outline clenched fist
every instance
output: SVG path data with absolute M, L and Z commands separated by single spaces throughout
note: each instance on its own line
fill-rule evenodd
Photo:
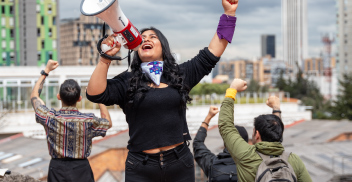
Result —
M 241 79 L 237 79 L 237 78 L 233 80 L 230 86 L 230 88 L 236 89 L 238 91 L 236 92 L 241 92 L 247 89 L 247 82 Z
M 55 70 L 59 65 L 60 64 L 56 61 L 49 59 L 51 60 L 48 60 L 45 70 L 46 73 L 50 73 L 48 72 Z
M 219 111 L 218 107 L 214 106 L 210 106 L 210 108 L 208 114 L 210 117 L 214 117 Z
M 222 0 L 222 4 L 224 9 L 224 13 L 231 16 L 235 16 L 236 15 L 236 11 L 238 6 L 238 0 Z
M 270 96 L 266 102 L 267 105 L 275 110 L 279 110 L 280 108 L 280 99 L 276 96 Z

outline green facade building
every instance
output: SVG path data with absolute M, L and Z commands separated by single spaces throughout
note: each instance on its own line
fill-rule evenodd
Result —
M 58 41 L 58 24 L 59 20 L 58 5 L 58 0 L 0 0 L 0 29 L 1 33 L 0 37 L 1 45 L 0 53 L 1 57 L 0 62 L 0 66 L 9 66 L 13 65 L 18 66 L 39 66 L 45 64 L 49 58 L 50 59 L 59 60 L 58 54 L 59 50 Z

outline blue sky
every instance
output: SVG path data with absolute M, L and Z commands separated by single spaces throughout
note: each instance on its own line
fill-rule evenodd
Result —
M 208 45 L 216 30 L 219 18 L 223 11 L 221 0 L 180 0 L 176 1 L 158 0 L 120 0 L 119 3 L 127 18 L 139 29 L 146 27 L 154 26 L 162 31 L 168 39 L 173 52 L 180 54 L 183 61 L 192 58 L 197 54 L 199 50 Z M 276 35 L 276 49 L 278 57 L 282 57 L 281 10 L 281 0 L 240 0 L 237 12 L 238 21 L 232 44 L 230 44 L 222 57 L 226 59 L 242 58 L 251 59 L 261 56 L 260 47 L 260 38 L 261 34 L 272 34 Z M 309 56 L 314 57 L 318 56 L 323 49 L 323 45 L 321 42 L 321 36 L 326 33 L 336 34 L 336 11 L 335 0 L 308 0 L 308 20 Z M 77 18 L 80 14 L 80 0 L 60 0 L 60 18 Z

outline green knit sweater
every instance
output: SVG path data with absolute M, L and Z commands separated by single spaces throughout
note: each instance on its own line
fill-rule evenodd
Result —
M 244 182 L 254 182 L 257 170 L 262 160 L 260 156 L 255 152 L 258 151 L 267 155 L 280 155 L 284 152 L 284 148 L 281 143 L 277 142 L 261 142 L 251 145 L 244 141 L 242 137 L 239 134 L 234 124 L 234 100 L 230 98 L 225 98 L 223 102 L 220 110 L 219 119 L 219 130 L 227 148 L 235 162 L 237 166 L 237 170 L 239 181 Z M 304 164 L 300 158 L 296 154 L 291 153 L 288 161 L 293 168 L 299 182 L 310 182 L 312 181 L 308 172 L 306 169 Z

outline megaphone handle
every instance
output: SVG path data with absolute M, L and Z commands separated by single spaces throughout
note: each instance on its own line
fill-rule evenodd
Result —
M 101 56 L 104 58 L 112 60 L 122 60 L 122 58 L 118 56 L 111 56 L 104 53 L 107 51 L 103 51 L 101 47 L 102 43 L 103 40 L 109 36 L 107 35 L 106 34 L 103 38 L 98 41 L 97 45 L 97 49 Z M 107 47 L 110 47 L 109 51 L 111 48 L 110 46 Z
M 112 46 L 111 45 L 103 44 L 102 45 L 102 50 L 104 53 L 109 51 L 109 50 L 113 49 L 113 48 L 117 42 L 119 42 L 118 38 L 116 37 L 114 37 L 114 42 Z

